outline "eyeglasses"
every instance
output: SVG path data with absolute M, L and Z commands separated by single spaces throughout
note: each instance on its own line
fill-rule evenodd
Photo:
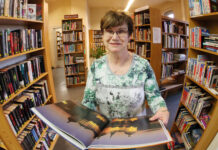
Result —
M 104 31 L 105 35 L 106 35 L 110 37 L 112 37 L 114 34 L 115 33 L 121 38 L 122 37 L 126 37 L 124 36 L 128 35 L 128 30 L 122 30 L 114 31 L 110 29 L 107 29 Z

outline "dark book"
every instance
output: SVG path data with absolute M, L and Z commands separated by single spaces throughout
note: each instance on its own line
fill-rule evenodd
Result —
M 101 149 L 106 149 L 111 148 L 115 149 L 124 148 L 129 148 L 146 147 L 168 143 L 172 141 L 172 139 L 169 133 L 161 121 L 156 121 L 150 122 L 148 116 L 143 116 L 131 118 L 117 118 L 110 120 L 103 115 L 95 111 L 91 110 L 84 106 L 75 104 L 71 101 L 63 101 L 58 103 L 32 108 L 31 110 L 44 122 L 61 136 L 74 145 L 80 149 L 94 148 Z

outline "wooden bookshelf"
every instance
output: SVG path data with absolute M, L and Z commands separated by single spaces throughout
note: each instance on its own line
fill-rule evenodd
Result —
M 30 58 L 40 55 L 43 57 L 45 72 L 40 75 L 40 76 L 24 87 L 20 89 L 19 89 L 7 99 L 4 103 L 0 105 L 0 121 L 1 125 L 0 132 L 0 138 L 3 142 L 8 150 L 21 150 L 23 149 L 17 139 L 17 135 L 19 135 L 31 121 L 35 116 L 34 114 L 31 118 L 30 118 L 20 127 L 19 131 L 16 136 L 11 128 L 9 123 L 4 114 L 4 110 L 6 105 L 11 105 L 8 103 L 13 103 L 13 100 L 16 98 L 26 90 L 36 83 L 42 79 L 47 80 L 49 94 L 50 94 L 45 102 L 46 104 L 48 103 L 52 103 L 56 102 L 56 98 L 51 67 L 50 60 L 48 34 L 48 3 L 44 0 L 28 0 L 28 3 L 35 4 L 39 4 L 41 5 L 42 13 L 42 21 L 40 20 L 33 20 L 22 18 L 8 17 L 4 16 L 0 16 L 0 27 L 3 28 L 10 28 L 11 26 L 21 28 L 40 29 L 42 33 L 42 47 L 38 48 L 32 49 L 28 51 L 21 52 L 13 55 L 0 58 L 0 63 L 2 64 L 0 65 L 8 63 L 6 62 L 13 62 L 9 65 L 15 65 L 19 62 L 20 62 L 18 58 L 23 57 L 25 62 L 25 58 L 29 59 Z
M 57 56 L 58 58 L 62 56 L 63 56 L 63 46 L 62 37 L 62 33 L 60 31 L 56 31 L 56 42 Z
M 189 37 L 188 36 L 188 30 L 189 26 L 187 22 L 176 19 L 171 18 L 164 16 L 161 17 L 162 23 L 162 65 L 161 82 L 161 88 L 163 85 L 166 89 L 173 90 L 173 88 L 167 88 L 167 86 L 172 87 L 174 86 L 183 84 L 184 80 L 184 76 L 178 75 L 176 76 L 172 74 L 175 72 L 174 69 L 180 70 L 184 70 L 184 73 L 186 68 L 187 59 L 181 60 L 175 59 L 175 54 L 178 55 L 184 54 L 187 58 L 188 41 Z M 175 77 L 174 78 L 175 82 L 171 83 L 166 86 L 164 81 L 167 80 L 168 77 L 172 76 Z M 172 72 L 169 74 L 167 73 Z M 178 86 L 181 87 L 177 89 L 179 89 L 182 87 Z
M 135 49 L 135 53 L 148 60 L 150 63 L 153 69 L 156 76 L 156 78 L 158 82 L 158 84 L 160 84 L 161 72 L 161 42 L 159 43 L 154 43 L 153 40 L 153 36 L 157 36 L 155 35 L 153 35 L 153 31 L 154 27 L 157 28 L 161 29 L 161 18 L 160 11 L 157 9 L 153 8 L 149 8 L 147 9 L 135 12 L 134 13 L 134 36 L 135 46 L 134 44 Z M 142 17 L 144 18 L 144 21 L 141 20 L 143 20 Z
M 208 115 L 210 118 L 209 122 L 207 123 L 207 127 L 205 128 L 200 121 L 184 103 L 180 101 L 180 106 L 184 106 L 191 116 L 196 120 L 198 125 L 202 128 L 203 132 L 202 137 L 201 135 L 200 139 L 192 149 L 195 150 L 203 149 L 207 149 L 209 145 L 213 139 L 216 135 L 218 130 L 217 121 L 218 123 L 218 96 L 212 92 L 211 92 L 210 88 L 207 87 L 203 84 L 201 84 L 193 78 L 187 75 L 185 77 L 184 84 L 189 83 L 195 85 L 208 95 L 212 96 L 213 100 L 212 98 L 211 103 L 212 105 L 208 113 Z M 190 29 L 196 27 L 204 27 L 208 29 L 210 34 L 218 34 L 218 12 L 214 12 L 212 13 L 195 16 L 190 17 L 190 13 L 188 9 L 186 14 L 189 14 L 189 23 Z M 190 47 L 191 43 L 190 41 L 189 45 L 188 54 L 188 58 L 197 58 L 198 55 L 203 55 L 207 56 L 210 61 L 214 61 L 217 67 L 218 61 L 218 53 L 207 50 L 203 48 L 200 48 Z M 171 130 L 171 132 L 174 132 L 176 127 L 174 126 Z M 177 112 L 177 116 L 178 114 L 180 112 Z M 186 7 L 189 8 L 189 6 Z
M 86 81 L 86 66 L 85 47 L 85 38 L 83 30 L 83 20 L 80 18 L 74 18 L 70 19 L 63 19 L 62 22 L 62 38 L 64 50 L 64 63 L 65 75 L 66 83 L 67 87 L 69 87 L 84 86 Z

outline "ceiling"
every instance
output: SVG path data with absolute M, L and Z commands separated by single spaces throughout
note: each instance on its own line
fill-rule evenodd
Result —
M 128 0 L 87 0 L 88 2 L 88 6 L 91 8 L 108 7 L 120 9 L 125 9 L 126 6 L 128 2 Z M 132 5 L 131 8 L 138 8 L 146 5 L 153 6 L 158 5 L 165 2 L 171 2 L 176 0 L 135 0 Z

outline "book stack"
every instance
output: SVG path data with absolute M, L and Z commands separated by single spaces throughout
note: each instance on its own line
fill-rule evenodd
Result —
M 210 34 L 209 36 L 204 38 L 203 44 L 203 48 L 207 49 L 208 50 L 215 52 L 218 52 L 218 34 Z
M 1 104 L 5 102 L 11 95 L 17 92 L 20 88 L 25 87 L 35 79 L 39 77 L 44 71 L 45 73 L 44 62 L 43 57 L 41 56 L 36 56 L 38 57 L 34 57 L 26 61 L 19 63 L 20 64 L 10 66 L 3 69 L 0 69 L 0 94 L 1 92 L 0 98 L 0 102 Z
M 162 63 L 172 62 L 174 59 L 174 54 L 171 52 L 162 52 Z
M 70 65 L 75 63 L 74 56 L 70 55 L 65 55 L 64 59 L 65 57 L 65 65 Z
M 84 76 L 72 76 L 68 77 L 69 76 L 66 77 L 67 83 L 67 84 L 71 85 L 74 84 L 72 85 L 80 84 L 85 82 L 85 80 Z
M 39 138 L 43 131 L 46 127 L 46 123 L 45 125 L 40 119 L 36 118 L 34 118 L 28 125 L 20 134 L 17 138 L 19 142 L 24 150 L 28 150 L 33 149 L 33 148 L 38 140 L 39 140 Z
M 136 54 L 137 54 L 144 57 L 145 58 L 150 57 L 150 43 L 140 43 L 136 44 Z
M 144 13 L 139 14 L 135 15 L 135 25 L 141 25 L 146 24 L 150 24 L 150 17 L 149 13 L 144 12 Z
M 82 22 L 80 21 L 74 21 L 66 20 L 68 21 L 64 21 L 64 23 L 62 25 L 62 29 L 63 31 L 76 30 L 82 30 Z
M 140 40 L 147 41 L 151 41 L 151 32 L 150 28 L 141 28 L 138 30 L 136 30 L 136 35 L 135 40 L 137 40 L 142 41 Z
M 65 44 L 64 47 L 64 53 L 78 52 L 83 52 L 83 44 L 79 43 L 75 43 L 77 44 Z
M 63 42 L 74 42 L 81 41 L 84 39 L 82 38 L 83 32 L 76 32 L 72 31 L 71 33 L 64 33 L 63 36 Z
M 23 52 L 31 50 L 38 48 L 41 48 L 43 44 L 42 41 L 42 30 L 30 29 L 18 29 L 14 30 L 8 29 L 3 29 L 1 30 L 0 31 L 0 58 L 5 57 Z
M 190 16 L 195 16 L 199 15 L 206 14 L 213 12 L 217 12 L 218 10 L 218 1 L 214 0 L 216 1 L 212 0 L 199 0 L 197 1 L 193 0 L 189 0 L 189 4 Z
M 66 66 L 65 70 L 65 74 L 68 75 L 78 73 L 84 73 L 84 67 L 80 65 L 76 64 L 75 65 L 67 66 Z

